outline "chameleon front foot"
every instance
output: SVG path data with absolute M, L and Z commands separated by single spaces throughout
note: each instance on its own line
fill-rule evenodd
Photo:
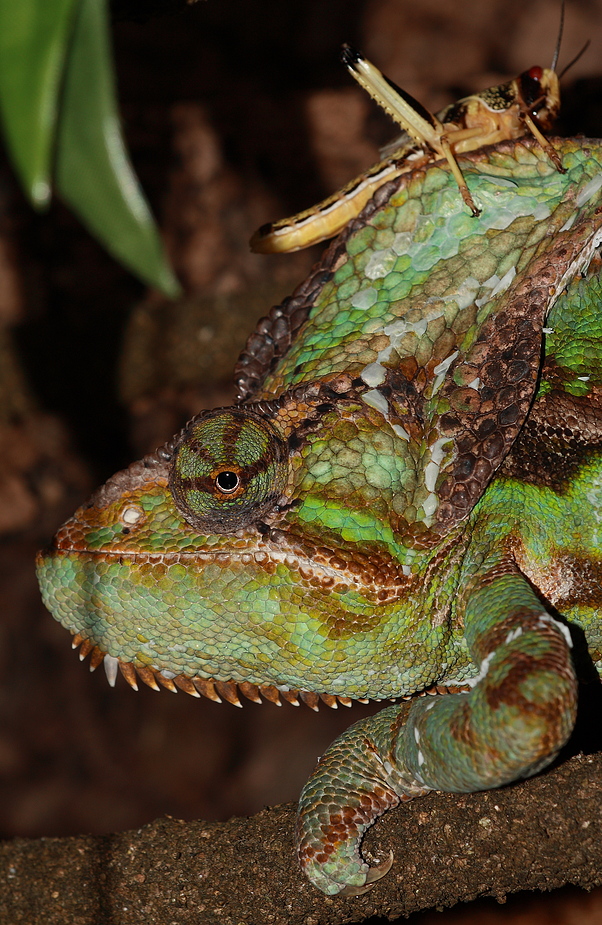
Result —
M 297 830 L 299 860 L 303 871 L 313 885 L 327 895 L 357 896 L 369 890 L 373 884 L 387 874 L 393 864 L 393 851 L 381 862 L 372 867 L 362 858 L 359 850 L 363 832 L 389 805 L 380 809 L 367 805 L 375 800 L 364 795 L 364 799 L 358 801 L 360 805 L 340 807 L 331 802 L 314 804 L 300 811 Z M 347 803 L 353 803 L 355 794 L 347 794 Z M 398 800 L 394 798 L 390 805 L 394 805 Z
M 360 845 L 365 831 L 382 815 L 402 800 L 425 793 L 428 789 L 400 767 L 387 760 L 397 725 L 407 714 L 407 706 L 387 708 L 376 716 L 357 722 L 332 744 L 320 761 L 304 788 L 300 798 L 296 837 L 298 854 L 302 869 L 312 884 L 327 895 L 355 896 L 364 893 L 378 880 L 387 874 L 393 864 L 393 853 L 374 866 L 370 866 L 360 854 Z
M 345 851 L 339 852 L 329 860 L 323 863 L 318 858 L 304 859 L 300 856 L 302 870 L 313 885 L 327 895 L 338 895 L 342 897 L 352 898 L 368 892 L 376 882 L 384 877 L 389 871 L 393 865 L 394 855 L 392 851 L 379 863 L 371 867 L 360 857 L 359 850 L 355 850 L 353 856 Z

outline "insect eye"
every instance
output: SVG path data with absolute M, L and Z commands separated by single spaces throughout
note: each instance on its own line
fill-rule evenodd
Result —
M 538 66 L 534 66 L 527 71 L 520 75 L 519 80 L 520 90 L 520 94 L 525 105 L 529 110 L 537 105 L 545 102 L 546 94 L 542 87 L 543 69 Z
M 529 77 L 534 81 L 541 82 L 543 75 L 543 69 L 539 66 L 533 66 L 526 72 Z
M 239 485 L 239 479 L 238 474 L 232 471 L 226 470 L 217 474 L 215 478 L 215 484 L 220 491 L 225 494 L 229 494 L 235 491 Z
M 268 421 L 246 409 L 228 409 L 202 415 L 190 422 L 181 435 L 175 448 L 169 482 L 175 505 L 188 523 L 201 532 L 219 534 L 236 532 L 258 521 L 275 507 L 285 487 L 288 476 L 288 451 L 284 442 Z

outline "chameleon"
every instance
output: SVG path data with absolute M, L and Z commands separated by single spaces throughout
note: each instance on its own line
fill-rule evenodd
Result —
M 602 353 L 600 247 L 602 240 L 602 141 L 552 139 L 565 173 L 559 173 L 534 138 L 524 138 L 469 152 L 459 162 L 482 213 L 477 220 L 466 211 L 447 161 L 431 162 L 388 181 L 334 242 L 299 288 L 257 324 L 234 370 L 238 396 L 234 405 L 200 413 L 161 448 L 110 478 L 58 531 L 48 548 L 38 555 L 37 570 L 44 603 L 94 667 L 103 662 L 111 684 L 119 673 L 134 687 L 140 682 L 240 704 L 240 699 L 336 704 L 357 700 L 398 700 L 346 730 L 322 756 L 301 794 L 296 833 L 298 861 L 312 884 L 327 895 L 357 896 L 388 872 L 393 858 L 370 866 L 360 852 L 363 832 L 390 808 L 432 790 L 460 793 L 491 789 L 538 773 L 555 758 L 571 734 L 577 710 L 577 663 L 602 668 Z

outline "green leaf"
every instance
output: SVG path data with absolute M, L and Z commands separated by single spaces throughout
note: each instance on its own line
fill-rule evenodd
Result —
M 66 64 L 58 127 L 56 163 L 56 188 L 80 219 L 117 259 L 143 280 L 173 297 L 179 294 L 180 287 L 166 260 L 160 236 L 127 155 L 117 117 L 108 30 L 106 0 L 80 0 L 74 27 L 69 55 Z
M 25 191 L 35 206 L 44 208 L 50 200 L 50 182 L 53 138 L 56 124 L 57 102 L 65 59 L 78 0 L 0 0 L 0 109 L 9 151 Z

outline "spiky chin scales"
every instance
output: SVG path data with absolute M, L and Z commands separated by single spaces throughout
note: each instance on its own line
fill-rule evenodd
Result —
M 261 703 L 265 700 L 278 706 L 282 705 L 283 700 L 297 707 L 302 702 L 317 712 L 320 702 L 334 709 L 340 704 L 349 708 L 352 704 L 352 699 L 344 696 L 297 690 L 281 690 L 272 685 L 258 685 L 247 682 L 221 681 L 212 678 L 188 677 L 182 674 L 170 675 L 149 666 L 139 666 L 129 662 L 125 662 L 103 651 L 89 639 L 78 633 L 73 636 L 72 645 L 74 649 L 79 648 L 80 661 L 90 655 L 90 671 L 95 670 L 102 662 L 110 685 L 115 686 L 118 670 L 133 689 L 138 691 L 138 679 L 155 691 L 164 688 L 173 692 L 180 690 L 195 697 L 203 696 L 217 703 L 225 701 L 237 707 L 243 707 L 239 694 L 252 702 Z M 359 702 L 367 703 L 367 699 L 362 698 Z
M 179 690 L 197 698 L 202 696 L 216 703 L 227 702 L 241 709 L 244 704 L 239 695 L 255 703 L 262 704 L 266 701 L 281 707 L 283 701 L 298 707 L 302 702 L 317 713 L 320 703 L 337 710 L 339 704 L 350 708 L 354 702 L 368 704 L 371 698 L 353 698 L 325 693 L 318 693 L 302 690 L 284 690 L 271 685 L 257 685 L 249 682 L 221 681 L 213 678 L 189 677 L 182 674 L 170 675 L 150 666 L 140 666 L 125 662 L 103 651 L 90 640 L 77 633 L 72 638 L 72 648 L 78 649 L 81 662 L 90 655 L 90 671 L 94 671 L 103 662 L 107 679 L 111 687 L 115 686 L 119 671 L 132 689 L 138 691 L 138 679 L 153 690 L 159 691 L 163 688 L 175 693 Z M 471 688 L 466 684 L 443 685 L 435 684 L 413 695 L 404 695 L 394 699 L 406 701 L 418 697 L 461 692 Z

